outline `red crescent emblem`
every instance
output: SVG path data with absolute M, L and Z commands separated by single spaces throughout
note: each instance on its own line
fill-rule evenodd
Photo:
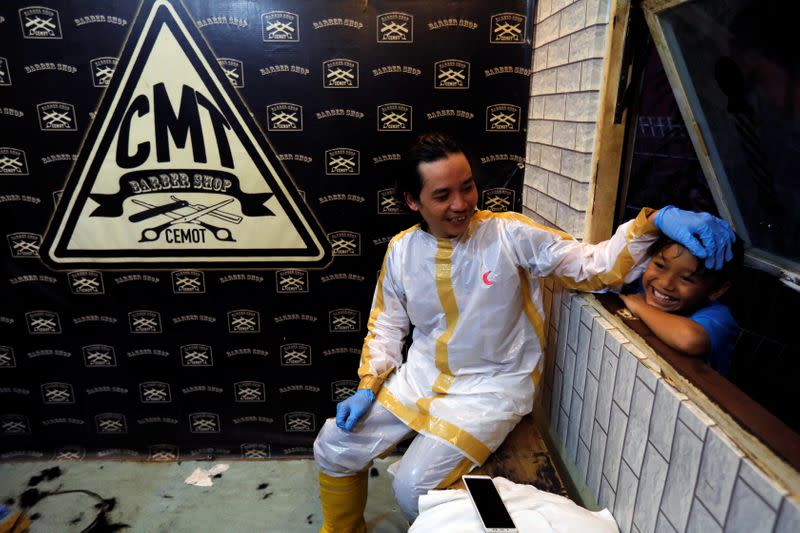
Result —
M 492 286 L 495 282 L 490 280 L 489 277 L 491 271 L 488 271 L 483 274 L 482 279 L 484 284 L 488 286 Z

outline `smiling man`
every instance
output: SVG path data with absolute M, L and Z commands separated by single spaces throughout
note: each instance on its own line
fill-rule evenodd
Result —
M 367 471 L 372 459 L 387 452 L 400 441 L 417 433 L 406 453 L 392 468 L 394 493 L 405 516 L 412 522 L 418 513 L 418 497 L 430 489 L 447 486 L 489 457 L 523 416 L 532 410 L 534 391 L 542 377 L 545 328 L 541 278 L 554 277 L 568 287 L 584 290 L 618 288 L 641 275 L 649 246 L 659 235 L 659 228 L 713 263 L 724 261 L 733 234 L 725 222 L 704 213 L 690 213 L 672 208 L 656 227 L 653 210 L 643 209 L 636 219 L 620 226 L 610 240 L 594 245 L 579 243 L 563 232 L 542 226 L 517 213 L 498 213 L 476 210 L 477 192 L 470 165 L 462 147 L 446 134 L 421 135 L 408 154 L 409 171 L 398 181 L 397 190 L 409 208 L 421 215 L 421 223 L 396 235 L 389 244 L 378 280 L 361 357 L 359 391 L 337 406 L 337 417 L 326 422 L 313 446 L 320 473 L 320 491 L 324 517 L 323 532 L 365 532 L 363 516 L 367 486 Z M 405 363 L 402 350 L 413 325 L 413 332 Z

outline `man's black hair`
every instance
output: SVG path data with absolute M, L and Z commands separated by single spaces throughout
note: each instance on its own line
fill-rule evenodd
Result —
M 423 184 L 423 179 L 419 172 L 419 164 L 432 162 L 447 158 L 450 154 L 466 153 L 461 143 L 447 134 L 435 132 L 423 134 L 418 137 L 407 152 L 402 170 L 397 179 L 396 190 L 397 195 L 404 205 L 405 193 L 409 193 L 413 199 L 419 200 Z
M 713 277 L 713 283 L 711 289 L 715 290 L 727 282 L 734 282 L 742 267 L 744 252 L 744 246 L 741 238 L 737 235 L 736 241 L 732 245 L 731 249 L 733 256 L 731 260 L 725 262 L 723 266 L 720 270 L 715 270 L 706 268 L 704 260 L 698 258 L 698 266 L 693 273 L 703 277 Z M 662 234 L 654 243 L 650 245 L 647 251 L 647 256 L 654 257 L 667 247 L 673 244 L 678 244 L 683 247 L 684 246 Z M 687 248 L 686 253 L 691 253 Z

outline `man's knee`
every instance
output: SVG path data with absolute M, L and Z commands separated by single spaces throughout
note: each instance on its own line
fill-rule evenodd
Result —
M 334 436 L 336 432 L 332 430 L 336 428 L 334 419 L 327 419 L 314 442 L 313 449 L 315 462 L 324 470 L 329 470 L 338 463 L 335 443 L 334 442 Z
M 408 520 L 412 523 L 418 514 L 418 497 L 428 491 L 422 485 L 422 481 L 425 465 L 415 465 L 410 468 L 400 468 L 395 474 L 392 484 L 394 495 L 402 511 Z

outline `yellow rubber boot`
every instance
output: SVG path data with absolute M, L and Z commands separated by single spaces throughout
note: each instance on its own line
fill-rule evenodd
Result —
M 332 477 L 319 471 L 320 496 L 323 513 L 323 523 L 320 533 L 366 533 L 366 525 L 363 517 L 367 496 L 368 479 L 366 471 L 352 476 L 340 477 Z

